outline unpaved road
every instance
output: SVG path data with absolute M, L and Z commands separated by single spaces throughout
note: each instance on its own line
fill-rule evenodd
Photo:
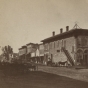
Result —
M 72 68 L 60 67 L 54 67 L 44 66 L 40 66 L 39 65 L 38 70 L 41 71 L 49 73 L 52 73 L 58 75 L 64 76 L 75 79 L 88 82 L 88 69 L 76 69 Z

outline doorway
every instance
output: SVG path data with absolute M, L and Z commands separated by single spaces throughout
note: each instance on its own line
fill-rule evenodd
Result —
M 88 65 L 88 50 L 85 50 L 84 53 L 83 61 L 83 65 Z
M 77 53 L 77 65 L 83 65 L 83 51 L 82 50 L 78 50 Z

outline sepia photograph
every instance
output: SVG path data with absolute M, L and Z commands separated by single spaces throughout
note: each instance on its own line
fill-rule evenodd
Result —
M 88 0 L 0 0 L 0 88 L 88 88 Z

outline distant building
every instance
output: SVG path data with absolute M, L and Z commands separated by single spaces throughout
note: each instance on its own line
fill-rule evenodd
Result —
M 19 48 L 19 60 L 20 58 L 22 62 L 26 61 L 26 59 L 27 47 L 25 46 L 21 46 L 23 47 Z
M 22 48 L 19 48 L 19 56 L 22 56 L 23 52 L 22 54 Z
M 53 61 L 52 62 L 56 63 L 62 61 L 60 62 L 69 61 L 67 62 L 71 64 L 70 65 L 74 66 L 75 65 L 84 65 L 82 66 L 88 65 L 88 29 L 74 28 L 71 30 L 69 30 L 69 26 L 66 26 L 66 32 L 63 32 L 63 31 L 62 27 L 60 30 L 60 34 L 55 35 L 55 32 L 52 33 L 52 36 L 41 41 L 42 43 L 43 41 L 44 47 L 44 59 L 46 64 L 49 58 Z
M 36 56 L 34 55 L 36 55 L 36 51 L 38 46 L 39 45 L 34 43 L 25 44 L 27 45 L 27 55 L 26 56 L 28 61 L 36 61 L 34 60 Z
M 28 50 L 27 48 L 28 53 L 27 51 L 28 55 L 30 52 L 30 57 L 27 57 L 30 59 L 28 60 L 36 63 L 42 63 L 43 65 L 44 57 L 44 45 L 42 44 L 37 44 L 31 43 L 29 44 L 28 45 Z
M 44 45 L 43 44 L 39 44 L 39 51 L 40 63 L 44 63 Z
M 18 60 L 18 55 L 19 57 L 18 53 L 13 53 L 12 58 L 17 58 Z

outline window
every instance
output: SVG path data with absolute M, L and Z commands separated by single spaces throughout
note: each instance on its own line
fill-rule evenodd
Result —
M 55 41 L 54 43 L 54 49 L 55 47 Z
M 54 42 L 52 42 L 52 48 L 54 48 Z
M 59 47 L 59 41 L 57 41 L 57 47 Z
M 58 41 L 55 41 L 55 48 L 59 47 L 57 45 Z
M 66 40 L 64 40 L 64 47 L 66 50 Z
M 49 48 L 52 49 L 52 42 L 49 43 Z
M 83 46 L 87 46 L 87 37 L 85 36 L 79 36 L 77 40 L 78 47 Z
M 45 50 L 49 49 L 48 48 L 46 43 L 45 46 Z
M 81 37 L 78 37 L 77 42 L 78 46 L 81 46 Z
M 72 53 L 74 53 L 74 46 L 72 46 Z

